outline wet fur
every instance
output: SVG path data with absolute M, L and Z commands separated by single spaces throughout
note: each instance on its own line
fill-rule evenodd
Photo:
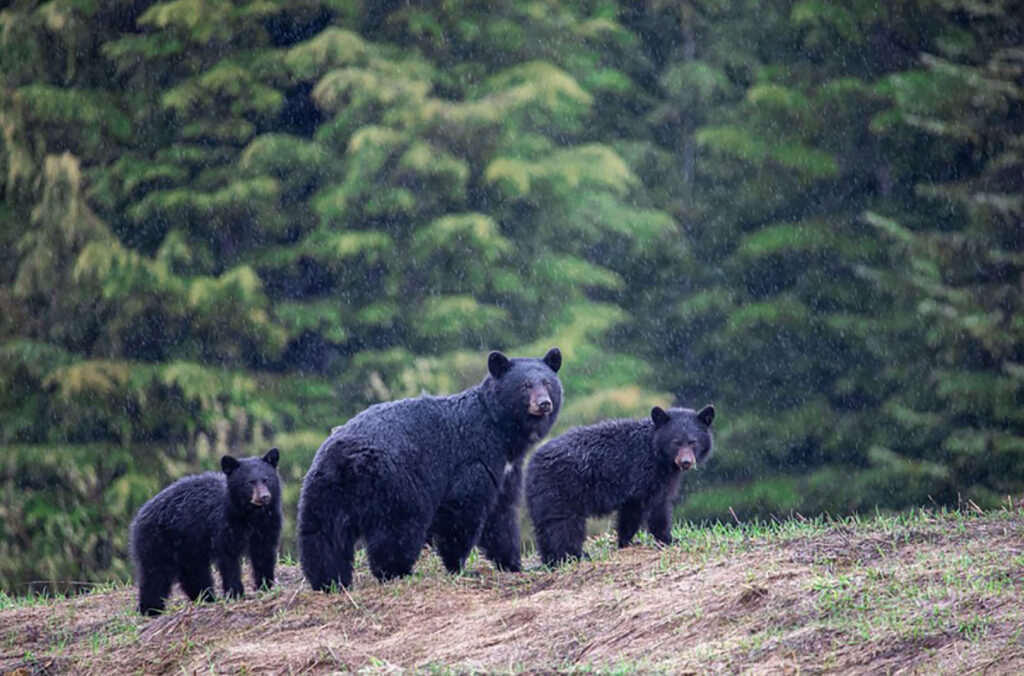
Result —
M 671 543 L 671 510 L 677 495 L 682 472 L 675 463 L 678 447 L 668 442 L 680 438 L 694 438 L 697 462 L 702 463 L 710 455 L 713 443 L 709 424 L 704 424 L 691 409 L 671 408 L 667 413 L 664 423 L 658 426 L 652 419 L 603 421 L 594 425 L 574 428 L 540 447 L 529 461 L 525 485 L 526 499 L 541 560 L 549 566 L 571 558 L 582 558 L 587 518 L 617 512 L 618 545 L 626 547 L 642 524 L 660 543 Z
M 131 525 L 131 548 L 139 594 L 139 611 L 152 616 L 164 610 L 166 600 L 176 580 L 192 601 L 215 599 L 211 562 L 218 567 L 225 597 L 242 597 L 244 592 L 241 576 L 241 556 L 249 556 L 253 568 L 255 588 L 272 587 L 282 520 L 276 448 L 262 458 L 224 459 L 223 464 L 231 467 L 231 474 L 209 472 L 180 479 L 164 489 L 141 507 Z M 269 492 L 269 504 L 253 506 L 254 489 L 249 480 L 262 483 Z
M 334 430 L 318 451 L 305 478 L 299 505 L 299 548 L 302 567 L 309 584 L 319 591 L 352 584 L 352 561 L 357 540 L 364 539 L 371 571 L 380 581 L 409 574 L 428 538 L 449 571 L 458 572 L 477 540 L 498 567 L 519 570 L 518 492 L 521 462 L 528 448 L 541 439 L 555 422 L 561 401 L 561 387 L 556 374 L 562 358 L 556 349 L 541 359 L 510 359 L 492 352 L 488 365 L 490 374 L 481 384 L 448 397 L 427 396 L 374 405 Z M 543 418 L 527 413 L 546 392 L 554 409 Z M 547 381 L 542 392 L 535 385 Z

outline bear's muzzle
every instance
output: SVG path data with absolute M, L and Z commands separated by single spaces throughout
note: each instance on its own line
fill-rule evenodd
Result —
M 252 505 L 259 507 L 264 507 L 270 504 L 272 499 L 271 493 L 267 486 L 262 482 L 258 482 L 253 485 L 250 501 Z
M 696 466 L 696 461 L 694 443 L 679 445 L 675 458 L 675 465 L 682 471 L 687 471 Z
M 553 403 L 546 388 L 542 387 L 532 389 L 530 393 L 530 399 L 527 412 L 532 416 L 543 417 L 550 415 L 553 410 Z

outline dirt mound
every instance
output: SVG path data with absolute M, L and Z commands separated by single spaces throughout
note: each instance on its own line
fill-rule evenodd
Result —
M 192 606 L 177 597 L 168 614 L 149 621 L 133 613 L 134 589 L 121 587 L 64 600 L 3 598 L 0 613 L 0 672 L 22 674 L 46 672 L 118 673 L 223 672 L 317 673 L 352 670 L 487 671 L 737 672 L 774 673 L 791 671 L 997 673 L 1024 673 L 1024 514 L 1009 511 L 990 515 L 930 514 L 837 522 L 807 521 L 768 525 L 677 527 L 678 544 L 660 550 L 649 539 L 630 549 L 615 552 L 608 536 L 587 542 L 591 560 L 549 571 L 538 568 L 519 575 L 498 573 L 474 556 L 464 576 L 444 575 L 435 556 L 426 552 L 413 577 L 384 585 L 375 583 L 359 560 L 359 574 L 350 592 L 331 595 L 309 592 L 296 566 L 281 566 L 278 589 L 237 602 Z

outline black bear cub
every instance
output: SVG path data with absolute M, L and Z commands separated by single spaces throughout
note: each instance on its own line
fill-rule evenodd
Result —
M 547 565 L 553 565 L 570 558 L 581 558 L 587 517 L 605 515 L 617 510 L 618 546 L 626 548 L 643 522 L 659 542 L 671 544 L 671 513 L 682 473 L 702 462 L 710 455 L 713 443 L 710 427 L 715 414 L 713 406 L 706 406 L 698 412 L 681 408 L 652 408 L 651 420 L 610 420 L 588 426 L 574 428 L 537 449 L 528 466 L 525 486 L 527 502 L 541 559 Z
M 131 525 L 131 547 L 139 590 L 139 611 L 152 616 L 162 612 L 175 579 L 190 599 L 211 600 L 215 598 L 210 565 L 213 561 L 219 569 L 224 594 L 229 597 L 243 597 L 240 557 L 247 554 L 253 567 L 255 588 L 272 587 L 282 520 L 280 486 L 277 470 L 279 451 L 273 447 L 261 458 L 221 457 L 222 473 L 209 472 L 180 478 L 141 506 Z
M 479 542 L 486 555 L 501 569 L 517 571 L 520 565 L 518 516 L 521 464 L 527 450 L 547 433 L 558 416 L 562 392 L 557 373 L 561 365 L 561 352 L 553 348 L 541 359 L 509 358 L 497 351 L 488 355 L 488 375 L 480 384 L 450 396 L 425 396 L 374 405 L 335 429 L 320 447 L 304 480 L 300 499 L 298 538 L 302 567 L 309 584 L 318 591 L 351 585 L 354 548 L 360 538 L 365 542 L 368 561 L 373 575 L 382 581 L 410 573 L 425 543 L 430 541 L 449 572 L 459 572 L 472 548 Z

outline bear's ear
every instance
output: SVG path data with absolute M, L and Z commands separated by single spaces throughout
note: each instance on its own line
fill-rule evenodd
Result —
M 226 455 L 221 458 L 221 467 L 223 472 L 228 475 L 240 467 L 240 463 L 237 459 Z
M 557 348 L 551 348 L 542 359 L 551 370 L 557 373 L 561 367 L 562 361 L 562 356 L 560 350 Z
M 278 466 L 279 458 L 279 451 L 277 447 L 273 447 L 263 456 L 262 460 L 267 463 L 276 468 Z
M 657 428 L 658 427 L 667 424 L 670 419 L 667 413 L 661 408 L 656 406 L 651 409 L 651 418 Z
M 491 375 L 495 378 L 499 378 L 509 371 L 511 364 L 511 360 L 499 351 L 492 351 L 488 358 L 488 368 Z
M 713 405 L 707 405 L 697 413 L 697 418 L 706 426 L 710 426 L 714 420 L 715 414 L 715 410 Z

